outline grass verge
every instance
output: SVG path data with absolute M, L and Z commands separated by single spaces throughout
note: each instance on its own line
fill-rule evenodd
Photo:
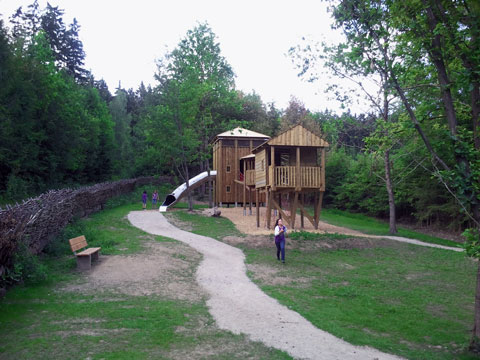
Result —
M 473 359 L 477 358 L 466 351 L 471 333 L 477 263 L 456 252 L 418 246 L 386 240 L 357 239 L 351 236 L 310 234 L 303 236 L 300 232 L 296 239 L 287 239 L 287 263 L 284 267 L 276 261 L 273 247 L 252 247 L 247 240 L 238 246 L 245 252 L 249 277 L 268 294 L 306 318 L 319 328 L 327 331 L 353 344 L 371 346 L 380 350 L 412 359 Z M 232 235 L 232 225 L 226 218 L 222 221 L 205 216 L 175 212 L 170 215 L 186 223 L 196 233 L 221 239 L 222 234 Z
M 359 231 L 366 234 L 375 235 L 381 235 L 390 236 L 389 231 L 389 225 L 386 223 L 371 217 L 360 214 L 353 214 L 348 212 L 335 209 L 322 209 L 321 220 L 333 225 L 340 226 Z M 404 237 L 430 243 L 453 247 L 463 247 L 458 243 L 453 241 L 432 236 L 397 226 L 398 232 L 395 236 Z
M 231 221 L 224 217 L 210 217 L 201 215 L 197 212 L 178 211 L 168 212 L 166 214 L 168 219 L 174 219 L 183 223 L 191 225 L 187 230 L 196 234 L 208 236 L 213 238 L 219 240 L 226 236 L 243 236 Z

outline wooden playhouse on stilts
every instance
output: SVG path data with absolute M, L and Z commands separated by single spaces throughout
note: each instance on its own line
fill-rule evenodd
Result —
M 212 143 L 213 149 L 213 170 L 216 170 L 215 189 L 215 204 L 220 207 L 225 206 L 243 204 L 243 214 L 247 215 L 247 205 L 252 216 L 252 203 L 256 203 L 256 225 L 260 228 L 260 204 L 266 204 L 266 226 L 269 230 L 272 226 L 272 213 L 278 214 L 289 227 L 293 229 L 297 226 L 296 221 L 296 213 L 300 210 L 300 227 L 304 228 L 304 217 L 308 219 L 316 230 L 318 228 L 321 206 L 325 189 L 325 151 L 329 145 L 324 139 L 308 130 L 301 125 L 297 125 L 271 139 L 267 136 L 249 130 L 238 128 L 217 135 Z M 313 203 L 313 215 L 309 214 L 306 208 L 306 197 Z
M 300 125 L 296 125 L 252 150 L 255 157 L 254 163 L 257 227 L 260 226 L 259 195 L 264 194 L 266 198 L 266 225 L 269 230 L 272 226 L 272 211 L 278 211 L 279 216 L 293 230 L 296 226 L 296 218 L 297 210 L 300 210 L 300 228 L 304 227 L 304 216 L 308 219 L 317 230 L 325 187 L 325 152 L 329 144 L 323 139 Z M 313 217 L 309 214 L 305 206 L 305 196 L 313 197 Z M 288 213 L 283 210 L 282 199 L 288 198 Z M 252 178 L 247 178 L 244 187 L 252 182 Z
M 242 202 L 245 207 L 247 199 L 246 190 L 244 185 L 245 179 L 250 179 L 254 178 L 254 155 L 252 155 L 252 150 L 269 140 L 269 136 L 245 129 L 241 128 L 236 128 L 217 135 L 212 142 L 213 152 L 213 170 L 217 170 L 215 184 L 215 204 L 220 207 L 232 204 L 235 206 Z M 248 190 L 253 193 L 254 189 L 254 184 L 249 180 Z M 252 195 L 250 194 L 250 203 L 252 199 Z M 245 159 L 250 156 L 250 160 Z M 246 166 L 248 170 L 243 169 Z

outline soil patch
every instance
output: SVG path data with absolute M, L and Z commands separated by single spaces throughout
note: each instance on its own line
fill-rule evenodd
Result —
M 380 239 L 374 239 L 361 237 L 335 238 L 323 237 L 313 240 L 291 239 L 287 235 L 286 244 L 286 249 L 291 250 L 296 249 L 302 251 L 322 250 L 326 251 L 356 249 L 364 249 L 380 247 L 393 247 L 398 246 L 398 243 L 391 241 L 387 241 Z M 227 236 L 222 239 L 222 241 L 230 245 L 235 246 L 242 245 L 248 248 L 260 249 L 263 248 L 275 248 L 273 235 L 268 236 L 266 235 L 248 235 L 244 237 L 238 236 Z
M 105 293 L 122 294 L 137 296 L 148 295 L 158 295 L 162 298 L 197 302 L 202 300 L 205 294 L 192 279 L 195 275 L 195 265 L 202 259 L 200 254 L 184 244 L 176 243 L 147 242 L 145 251 L 139 254 L 131 255 L 100 256 L 100 261 L 81 277 L 81 282 L 77 284 L 71 284 L 61 290 L 78 292 L 85 294 Z

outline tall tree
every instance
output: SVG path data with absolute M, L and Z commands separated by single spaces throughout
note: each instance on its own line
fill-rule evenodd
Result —
M 131 116 L 127 110 L 127 92 L 123 89 L 117 88 L 115 96 L 109 105 L 110 114 L 115 125 L 114 130 L 116 153 L 115 151 L 114 161 L 116 173 L 123 177 L 128 177 L 131 173 L 133 166 L 133 160 L 131 144 Z
M 233 91 L 234 81 L 234 75 L 230 66 L 220 52 L 220 47 L 212 30 L 207 24 L 200 24 L 193 29 L 189 31 L 174 50 L 158 62 L 158 71 L 157 78 L 160 83 L 158 90 L 163 100 L 159 106 L 160 112 L 166 121 L 173 121 L 178 134 L 169 134 L 173 136 L 188 136 L 179 142 L 182 150 L 181 156 L 174 159 L 181 159 L 181 163 L 174 166 L 189 187 L 188 176 L 188 167 L 197 162 L 200 166 L 201 171 L 210 171 L 210 161 L 211 151 L 209 143 L 213 136 L 221 130 L 230 119 L 224 117 L 223 109 L 233 103 L 236 95 Z M 192 153 L 189 146 L 197 145 L 196 151 Z M 172 95 L 178 100 L 173 101 Z
M 13 26 L 12 35 L 25 46 L 31 43 L 35 36 L 42 30 L 45 34 L 55 59 L 57 67 L 65 70 L 67 74 L 73 77 L 77 82 L 84 83 L 88 77 L 88 71 L 83 68 L 85 57 L 82 43 L 79 38 L 79 34 L 80 26 L 75 18 L 68 28 L 64 25 L 63 18 L 64 11 L 47 3 L 46 9 L 40 10 L 37 0 L 36 1 L 27 7 L 27 11 L 23 11 L 22 7 L 18 8 L 15 14 L 12 16 L 10 21 Z
M 403 1 L 391 0 L 359 1 L 345 0 L 337 3 L 334 8 L 334 15 L 338 26 L 342 27 L 348 36 L 360 37 L 377 49 L 382 56 L 374 61 L 375 66 L 384 65 L 389 78 L 389 85 L 396 91 L 414 127 L 428 150 L 437 169 L 435 175 L 455 197 L 464 211 L 469 215 L 471 224 L 478 229 L 480 225 L 480 210 L 479 186 L 480 164 L 476 128 L 478 124 L 478 81 L 480 50 L 479 35 L 480 8 L 477 1 L 427 0 L 411 0 Z M 475 323 L 472 346 L 479 349 L 480 335 L 480 293 L 477 293 Z M 390 26 L 394 42 L 389 46 L 384 46 L 382 22 Z M 480 292 L 480 271 L 479 267 L 479 288 Z

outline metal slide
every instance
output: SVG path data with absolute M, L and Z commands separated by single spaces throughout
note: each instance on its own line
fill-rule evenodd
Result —
M 176 188 L 172 193 L 168 195 L 163 203 L 158 210 L 161 212 L 165 212 L 169 206 L 176 204 L 187 192 L 187 187 L 185 182 L 183 184 Z M 209 177 L 207 171 L 201 173 L 194 177 L 189 180 L 189 191 L 193 190 L 202 184 L 210 180 L 215 180 L 217 172 L 216 170 L 211 170 Z

